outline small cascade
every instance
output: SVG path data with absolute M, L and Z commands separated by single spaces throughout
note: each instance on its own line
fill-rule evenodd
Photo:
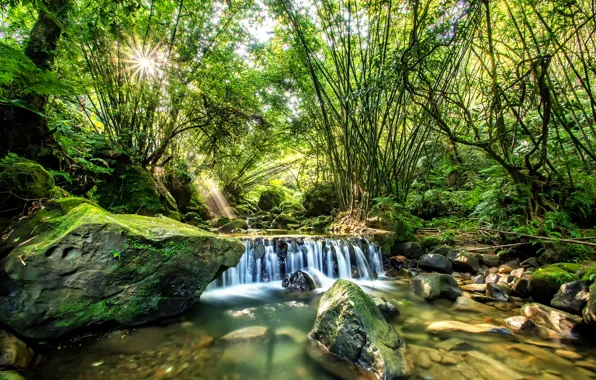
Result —
M 383 271 L 383 251 L 373 243 L 363 238 L 355 237 L 346 238 L 314 237 L 297 238 L 293 237 L 283 237 L 265 238 L 247 238 L 242 241 L 245 248 L 245 252 L 237 266 L 227 270 L 218 278 L 210 284 L 210 289 L 239 285 L 264 283 L 282 280 L 285 275 L 299 270 L 310 271 L 320 277 L 331 279 L 339 278 L 369 280 L 373 280 Z

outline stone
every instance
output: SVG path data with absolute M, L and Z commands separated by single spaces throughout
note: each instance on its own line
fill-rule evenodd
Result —
M 452 264 L 450 260 L 443 256 L 438 254 L 428 254 L 422 256 L 418 262 L 418 268 L 422 270 L 433 272 L 446 273 L 450 273 L 452 269 Z
M 467 285 L 463 285 L 459 288 L 463 291 L 474 292 L 484 293 L 486 291 L 487 285 L 488 284 L 469 284 Z
M 534 301 L 549 305 L 562 284 L 578 280 L 580 279 L 575 273 L 579 268 L 578 264 L 560 263 L 543 267 L 534 272 L 530 281 L 530 295 Z
M 284 230 L 291 229 L 292 226 L 298 224 L 298 221 L 293 217 L 287 214 L 283 213 L 277 216 L 272 222 L 272 228 L 280 229 Z
M 487 284 L 491 283 L 494 284 L 498 283 L 501 277 L 501 276 L 495 273 L 491 273 L 487 275 L 485 279 L 485 283 Z
M 0 294 L 0 321 L 25 337 L 37 339 L 57 338 L 73 331 L 105 325 L 136 326 L 184 312 L 196 302 L 209 283 L 222 271 L 237 264 L 245 249 L 238 240 L 221 237 L 166 217 L 152 217 L 112 214 L 92 204 L 82 203 L 63 214 L 60 210 L 41 210 L 28 221 L 28 234 L 35 227 L 37 233 L 34 239 L 28 237 L 21 241 L 32 240 L 14 249 L 1 263 L 0 278 L 3 290 Z
M 310 344 L 307 350 L 309 356 L 326 369 L 342 379 L 353 379 L 359 377 L 384 379 L 399 378 L 409 376 L 414 369 L 406 352 L 406 344 L 393 327 L 388 324 L 370 296 L 365 293 L 359 286 L 352 282 L 340 279 L 324 294 L 320 301 L 315 322 L 313 328 L 309 334 Z
M 479 261 L 474 255 L 467 253 L 459 252 L 456 257 L 452 260 L 454 269 L 460 271 L 465 272 L 474 273 L 478 272 L 479 268 L 480 268 Z
M 448 352 L 453 351 L 469 351 L 475 349 L 472 345 L 460 339 L 455 338 L 451 338 L 440 342 L 434 346 L 438 349 L 448 351 Z
M 499 268 L 496 267 L 492 267 L 488 269 L 487 273 L 485 273 L 485 276 L 488 276 L 488 274 L 494 274 L 498 273 L 499 269 Z
M 463 332 L 477 334 L 484 334 L 486 333 L 495 334 L 512 335 L 511 331 L 504 327 L 501 327 L 489 324 L 472 324 L 456 321 L 441 321 L 439 322 L 434 322 L 427 327 L 427 331 L 434 333 Z
M 524 268 L 518 268 L 511 271 L 511 275 L 520 278 L 522 278 L 524 272 Z
M 447 245 L 444 245 L 429 252 L 429 254 L 434 254 L 443 256 L 447 258 L 455 258 L 459 252 L 459 251 Z
M 582 313 L 583 318 L 586 324 L 592 324 L 590 325 L 596 324 L 596 282 L 590 286 L 590 290 L 587 304 Z
M 244 230 L 248 229 L 248 224 L 246 220 L 242 219 L 236 219 L 227 223 L 220 227 L 219 227 L 218 231 L 222 233 L 231 233 L 236 230 Z
M 501 264 L 501 260 L 499 256 L 497 255 L 487 254 L 483 254 L 479 256 L 481 260 L 486 266 L 491 267 L 497 267 Z
M 559 350 L 555 350 L 555 354 L 566 359 L 573 360 L 578 360 L 582 358 L 582 355 L 581 355 L 576 352 L 571 351 L 567 350 L 557 349 Z
M 386 320 L 390 320 L 399 316 L 400 313 L 396 306 L 382 297 L 373 297 L 373 300 L 385 318 Z
M 522 315 L 533 321 L 537 325 L 545 328 L 553 332 L 562 337 L 570 339 L 579 339 L 578 327 L 582 321 L 582 319 L 571 314 L 551 308 L 539 303 L 530 303 L 523 306 L 521 310 Z
M 34 360 L 35 352 L 23 342 L 8 332 L 0 330 L 0 368 L 7 367 L 23 369 L 29 368 Z
M 507 265 L 501 265 L 499 268 L 498 273 L 503 274 L 509 274 L 513 269 L 513 268 Z
M 578 280 L 570 283 L 563 284 L 558 291 L 551 302 L 551 306 L 564 311 L 580 316 L 587 303 L 589 296 L 589 289 L 583 280 Z
M 15 371 L 0 371 L 0 379 L 3 380 L 26 380 L 24 377 L 17 372 Z
M 534 326 L 533 322 L 527 318 L 522 316 L 516 316 L 505 319 L 505 323 L 507 327 L 514 331 L 521 331 L 529 329 Z
M 485 284 L 485 277 L 482 275 L 477 275 L 471 279 L 473 285 L 474 284 Z
M 536 258 L 532 257 L 525 260 L 520 264 L 522 268 L 528 269 L 529 268 L 538 268 L 539 266 L 539 265 Z
M 396 243 L 391 249 L 392 255 L 397 256 L 403 256 L 410 259 L 418 259 L 424 254 L 424 250 L 420 243 L 414 242 L 406 242 L 404 243 Z
M 220 338 L 220 342 L 225 343 L 234 343 L 242 341 L 263 339 L 266 337 L 268 330 L 266 327 L 260 326 L 249 326 L 229 333 L 225 335 Z
M 282 327 L 275 330 L 275 337 L 286 337 L 290 339 L 297 344 L 303 344 L 307 338 L 307 334 L 303 332 L 292 327 Z
M 481 313 L 491 313 L 496 311 L 495 307 L 488 306 L 467 297 L 458 297 L 454 303 L 453 310 L 468 312 Z
M 489 283 L 486 289 L 486 295 L 495 299 L 499 301 L 504 302 L 508 301 L 511 290 L 506 284 L 501 283 L 497 284 Z
M 530 281 L 524 278 L 514 280 L 513 284 L 511 287 L 513 296 L 514 295 L 522 298 L 526 298 L 529 297 L 530 292 L 529 291 L 529 287 Z
M 437 298 L 457 299 L 458 297 L 462 295 L 461 291 L 453 277 L 444 274 L 432 273 L 427 274 L 421 273 L 414 277 L 411 281 L 410 289 L 416 294 L 427 300 L 433 300 Z
M 313 278 L 308 273 L 301 270 L 298 270 L 294 272 L 285 276 L 282 282 L 282 287 L 291 290 L 304 292 L 313 290 L 317 287 L 315 282 Z

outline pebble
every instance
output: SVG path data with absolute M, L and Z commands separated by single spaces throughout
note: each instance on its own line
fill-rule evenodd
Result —
M 580 360 L 582 361 L 575 361 L 574 364 L 579 367 L 580 367 L 596 372 L 596 363 L 592 362 L 594 361 Z
M 445 354 L 442 358 L 441 363 L 447 365 L 456 365 L 458 362 L 457 357 L 453 355 L 449 354 Z
M 429 353 L 429 355 L 430 359 L 435 362 L 440 363 L 442 360 L 440 353 L 437 351 L 433 351 Z
M 568 359 L 575 360 L 581 359 L 582 357 L 581 355 L 577 353 L 572 351 L 566 350 L 557 349 L 555 352 L 558 356 Z

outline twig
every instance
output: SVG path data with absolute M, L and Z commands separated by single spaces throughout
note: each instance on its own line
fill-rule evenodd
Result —
M 464 250 L 468 251 L 475 251 L 488 250 L 497 248 L 501 248 L 517 246 L 526 245 L 532 243 L 514 243 L 510 244 L 498 245 L 492 246 L 482 247 L 466 249 Z
M 552 241 L 575 244 L 590 246 L 592 247 L 596 247 L 596 243 L 585 242 L 580 240 L 570 239 L 561 239 L 539 236 L 524 234 L 513 232 L 483 228 L 480 230 L 484 230 L 496 232 L 504 234 L 520 236 L 541 240 Z

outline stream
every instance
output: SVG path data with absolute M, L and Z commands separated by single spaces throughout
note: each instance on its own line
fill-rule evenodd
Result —
M 382 276 L 382 252 L 365 238 L 327 237 L 278 238 L 268 237 L 243 239 L 246 251 L 239 265 L 228 270 L 212 283 L 194 308 L 179 318 L 156 325 L 130 330 L 120 330 L 101 337 L 92 337 L 48 350 L 49 360 L 38 370 L 26 376 L 31 379 L 159 379 L 166 378 L 189 379 L 335 379 L 317 365 L 304 352 L 305 341 L 314 321 L 318 303 L 323 293 L 338 277 L 351 279 L 373 296 L 381 296 L 399 307 L 400 316 L 389 321 L 409 345 L 433 348 L 442 352 L 454 350 L 453 360 L 440 362 L 416 361 L 415 378 L 450 380 L 457 378 L 502 379 L 504 374 L 494 370 L 502 366 L 527 379 L 596 379 L 596 348 L 586 343 L 550 339 L 533 334 L 505 335 L 449 332 L 439 334 L 427 332 L 427 326 L 433 322 L 449 320 L 472 324 L 487 323 L 502 326 L 504 319 L 520 314 L 521 302 L 495 303 L 479 311 L 462 311 L 453 309 L 453 301 L 441 300 L 426 302 L 409 291 L 409 278 L 392 279 Z M 308 270 L 321 288 L 305 293 L 288 291 L 281 286 L 283 276 L 298 269 Z M 491 367 L 479 368 L 470 373 L 475 355 L 481 355 L 491 361 Z M 225 335 L 244 328 L 251 339 Z

